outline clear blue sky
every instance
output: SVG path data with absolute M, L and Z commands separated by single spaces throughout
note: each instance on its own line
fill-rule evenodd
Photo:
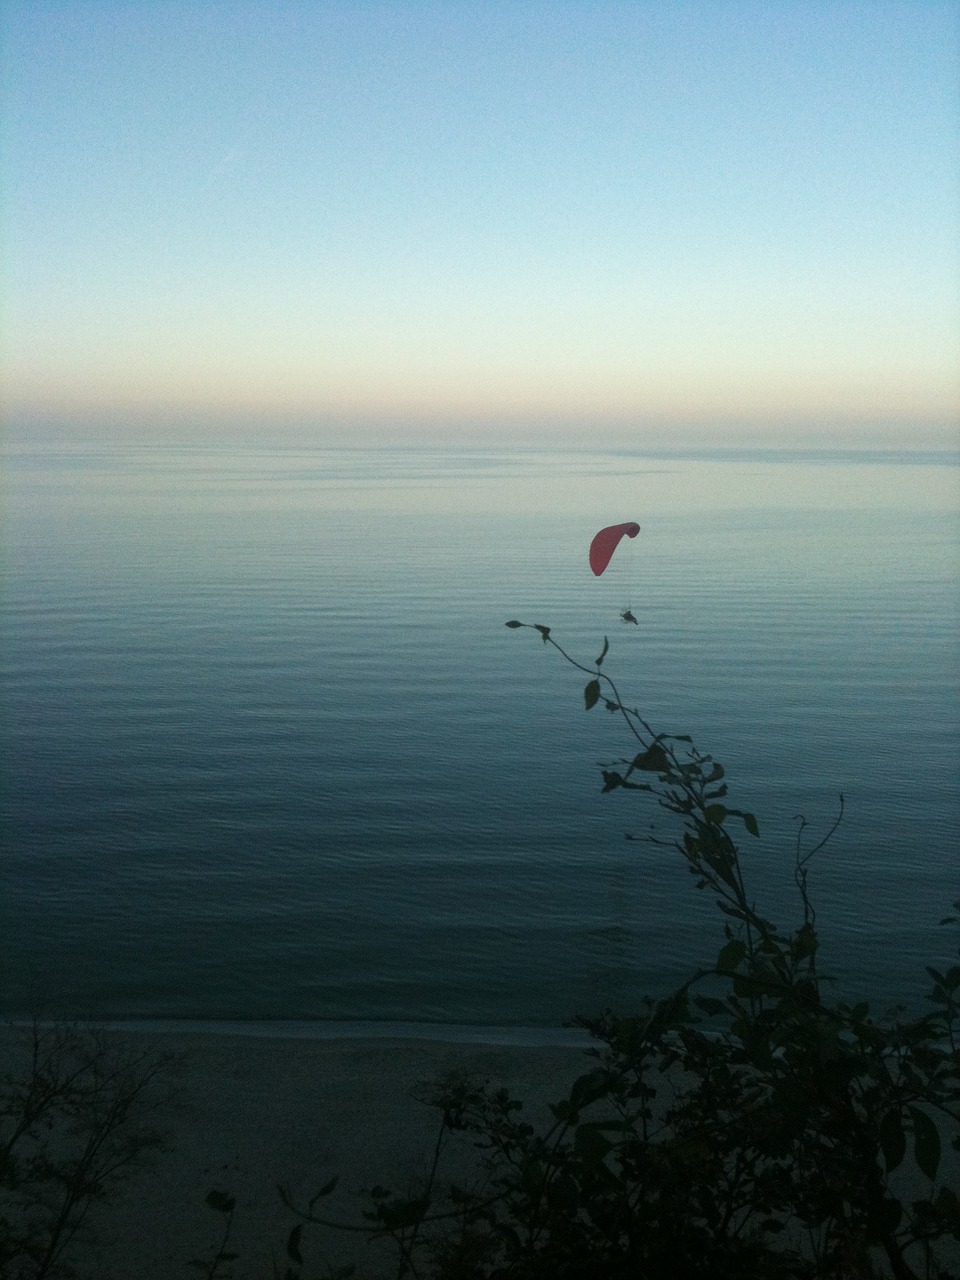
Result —
M 10 420 L 66 424 L 112 418 L 134 432 L 165 418 L 209 422 L 221 433 L 244 421 L 337 425 L 345 439 L 375 423 L 434 425 L 438 433 L 531 423 L 542 433 L 649 423 L 684 428 L 837 431 L 858 438 L 880 424 L 905 435 L 956 423 L 960 398 L 959 4 L 928 0 L 575 3 L 256 2 L 4 3 L 4 379 Z

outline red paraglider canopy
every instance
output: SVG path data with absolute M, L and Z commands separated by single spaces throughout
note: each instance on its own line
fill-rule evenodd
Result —
M 640 525 L 632 521 L 602 528 L 592 540 L 589 552 L 589 563 L 594 574 L 600 576 L 607 567 L 616 548 L 624 536 L 635 538 L 640 530 Z

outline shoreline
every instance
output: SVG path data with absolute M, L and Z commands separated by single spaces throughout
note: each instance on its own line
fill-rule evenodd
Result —
M 394 1041 L 424 1041 L 433 1043 L 525 1048 L 587 1049 L 594 1040 L 583 1028 L 571 1026 L 556 1027 L 357 1020 L 181 1019 L 147 1018 L 143 1019 L 37 1019 L 36 1025 L 42 1027 L 68 1025 L 84 1031 L 102 1031 L 123 1035 L 239 1037 L 270 1040 L 349 1041 L 387 1040 Z M 27 1030 L 35 1024 L 29 1019 L 12 1019 L 5 1025 L 18 1031 Z
M 120 1047 L 170 1056 L 161 1083 L 165 1094 L 147 1123 L 168 1135 L 164 1149 L 152 1154 L 128 1181 L 91 1206 L 88 1220 L 99 1241 L 78 1246 L 72 1256 L 81 1274 L 110 1276 L 112 1280 L 161 1280 L 189 1273 L 185 1265 L 219 1247 L 225 1219 L 204 1203 L 211 1189 L 236 1197 L 236 1210 L 228 1248 L 240 1255 L 233 1274 L 239 1279 L 270 1276 L 296 1220 L 280 1201 L 276 1185 L 285 1183 L 302 1203 L 335 1176 L 338 1189 L 323 1205 L 332 1218 L 357 1223 L 366 1204 L 357 1193 L 378 1184 L 406 1191 L 427 1168 L 439 1131 L 439 1112 L 414 1098 L 418 1085 L 458 1071 L 483 1079 L 523 1101 L 523 1115 L 536 1125 L 550 1120 L 549 1104 L 565 1096 L 575 1078 L 590 1068 L 586 1037 L 578 1044 L 515 1043 L 518 1034 L 573 1030 L 501 1028 L 508 1040 L 488 1038 L 499 1029 L 459 1028 L 464 1038 L 441 1037 L 446 1028 L 413 1024 L 347 1024 L 194 1024 L 83 1024 Z M 304 1228 L 304 1255 L 312 1272 L 324 1261 L 357 1264 L 357 1277 L 391 1274 L 389 1246 L 369 1246 L 360 1235 Z M 32 1024 L 8 1026 L 0 1034 L 0 1047 L 9 1062 L 16 1061 L 15 1046 Z M 451 1151 L 451 1169 L 477 1159 L 470 1145 Z M 385 1026 L 406 1028 L 403 1035 L 386 1035 Z M 354 1034 L 333 1034 L 346 1025 Z

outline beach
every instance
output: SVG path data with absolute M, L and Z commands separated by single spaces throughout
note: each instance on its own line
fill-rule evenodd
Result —
M 301 1034 L 282 1035 L 108 1030 L 100 1034 L 132 1051 L 170 1055 L 157 1082 L 160 1100 L 148 1121 L 165 1135 L 163 1150 L 151 1153 L 124 1185 L 91 1208 L 87 1224 L 98 1240 L 75 1245 L 72 1258 L 81 1272 L 111 1280 L 162 1280 L 191 1274 L 185 1265 L 193 1259 L 211 1259 L 222 1240 L 225 1218 L 205 1203 L 213 1189 L 235 1197 L 236 1206 L 227 1250 L 237 1253 L 233 1277 L 272 1277 L 274 1260 L 282 1276 L 286 1241 L 296 1220 L 280 1200 L 276 1184 L 285 1184 L 302 1203 L 337 1175 L 337 1190 L 322 1202 L 325 1214 L 355 1223 L 365 1202 L 355 1194 L 376 1184 L 405 1191 L 429 1165 L 439 1129 L 439 1114 L 411 1097 L 420 1083 L 460 1070 L 505 1087 L 525 1102 L 524 1113 L 533 1123 L 548 1118 L 547 1104 L 562 1097 L 572 1081 L 591 1065 L 582 1046 L 542 1043 L 494 1043 L 371 1035 L 317 1039 Z M 392 1275 L 390 1246 L 368 1247 L 361 1236 L 309 1227 L 302 1248 L 309 1272 L 320 1274 L 322 1262 L 357 1264 L 357 1277 Z M 8 1053 L 17 1032 L 6 1030 L 3 1042 Z M 450 1158 L 460 1167 L 469 1154 L 453 1151 Z

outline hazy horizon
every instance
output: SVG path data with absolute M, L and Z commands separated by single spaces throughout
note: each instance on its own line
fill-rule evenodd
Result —
M 678 443 L 949 447 L 960 422 L 960 325 L 958 3 L 693 3 L 545 5 L 113 3 L 29 2 L 4 5 L 4 404 L 9 438 L 165 440 L 424 442 Z
M 340 419 L 291 420 L 280 415 L 248 418 L 196 413 L 128 414 L 47 414 L 7 418 L 0 433 L 0 449 L 84 447 L 229 448 L 273 450 L 386 449 L 478 449 L 596 453 L 671 454 L 755 453 L 856 454 L 910 453 L 960 457 L 960 430 L 950 424 L 896 422 L 843 424 L 810 423 L 694 423 L 513 420 L 494 419 L 438 421 L 404 418 L 390 420 Z

